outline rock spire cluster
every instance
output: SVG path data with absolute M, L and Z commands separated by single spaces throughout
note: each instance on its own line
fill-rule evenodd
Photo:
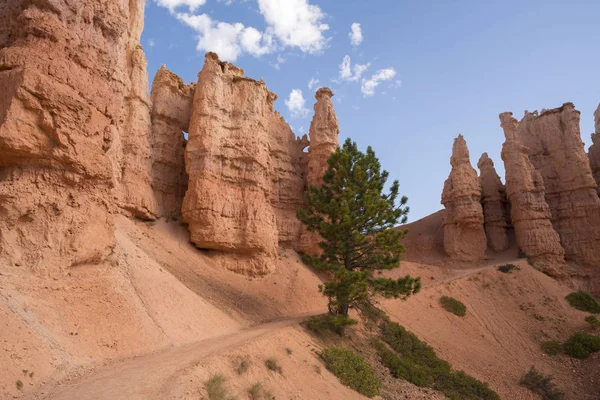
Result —
M 467 145 L 462 135 L 459 135 L 454 141 L 450 163 L 452 167 L 449 177 L 445 182 L 441 200 L 447 210 L 443 221 L 444 231 L 444 247 L 447 254 L 454 260 L 476 262 L 484 259 L 487 241 L 484 229 L 484 216 L 481 201 L 482 192 L 478 180 L 477 173 L 471 164 Z

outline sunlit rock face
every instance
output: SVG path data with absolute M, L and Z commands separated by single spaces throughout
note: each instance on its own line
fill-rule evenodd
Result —
M 0 7 L 0 255 L 10 263 L 40 270 L 50 265 L 60 268 L 103 260 L 114 248 L 113 215 L 120 207 L 139 217 L 152 219 L 155 214 L 150 184 L 149 109 L 144 55 L 139 44 L 143 23 L 144 0 L 117 2 L 113 0 L 98 0 L 76 3 L 64 0 L 5 0 Z
M 185 149 L 185 163 L 189 181 L 182 209 L 183 217 L 189 226 L 192 242 L 200 248 L 216 250 L 215 256 L 229 254 L 220 260 L 230 269 L 251 274 L 263 274 L 269 271 L 278 252 L 278 245 L 298 248 L 301 226 L 295 215 L 303 200 L 306 172 L 303 168 L 303 150 L 306 146 L 306 140 L 296 138 L 288 125 L 272 107 L 277 95 L 268 90 L 264 82 L 245 78 L 243 70 L 229 63 L 221 62 L 215 53 L 208 53 L 195 90 L 189 129 L 189 139 Z
M 536 268 L 554 277 L 565 277 L 564 260 L 564 251 L 561 245 L 559 236 L 552 226 L 550 209 L 546 203 L 544 182 L 541 174 L 534 166 L 529 158 L 529 149 L 523 145 L 517 135 L 518 123 L 509 111 L 499 115 L 506 139 L 503 145 L 501 155 L 504 162 L 506 174 L 506 189 L 507 197 L 511 204 L 511 219 L 515 232 L 516 240 L 519 247 L 529 258 Z
M 580 114 L 571 103 L 565 103 L 562 107 L 541 112 L 527 113 L 518 125 L 517 135 L 522 143 L 530 150 L 529 158 L 533 166 L 540 172 L 545 188 L 545 198 L 551 213 L 553 227 L 560 237 L 561 244 L 565 251 L 565 257 L 580 264 L 596 266 L 600 265 L 600 199 L 597 193 L 597 188 L 580 133 Z

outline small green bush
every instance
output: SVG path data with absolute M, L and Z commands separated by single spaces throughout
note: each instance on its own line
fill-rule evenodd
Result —
M 592 327 L 596 328 L 600 328 L 600 320 L 596 317 L 592 315 L 588 316 L 584 319 L 584 320 L 589 323 Z
M 282 368 L 279 363 L 279 362 L 276 357 L 272 357 L 265 360 L 265 365 L 269 370 L 283 374 Z
M 216 374 L 211 377 L 205 384 L 205 388 L 208 396 L 207 400 L 235 400 L 235 398 L 229 395 L 229 390 L 226 384 L 227 380 L 224 375 L 220 374 Z
M 452 371 L 449 363 L 438 358 L 433 348 L 418 339 L 415 335 L 396 323 L 387 321 L 381 324 L 380 340 L 375 338 L 372 343 L 383 364 L 388 368 L 394 377 L 406 380 L 420 387 L 429 387 L 443 393 L 452 400 L 499 400 L 499 396 L 484 383 L 477 380 L 460 371 Z
M 503 273 L 510 273 L 514 270 L 520 270 L 520 268 L 513 264 L 506 264 L 501 266 L 500 266 L 496 269 L 499 269 L 497 270 Z
M 16 387 L 18 390 L 22 390 L 24 385 L 23 386 L 23 382 L 21 380 L 17 380 L 16 383 Z
M 448 311 L 458 316 L 462 317 L 466 315 L 466 307 L 463 303 L 456 299 L 452 297 L 446 296 L 440 297 L 440 302 L 443 308 Z
M 577 332 L 570 337 L 565 343 L 563 347 L 565 353 L 570 356 L 575 358 L 582 359 L 589 357 L 592 353 L 600 351 L 600 337 L 581 332 Z
M 356 325 L 357 321 L 345 316 L 341 315 L 325 314 L 326 315 L 313 316 L 309 318 L 306 324 L 309 330 L 321 334 L 330 331 L 342 336 L 345 332 L 345 328 L 349 326 Z
M 325 349 L 321 354 L 323 360 L 327 369 L 337 376 L 340 381 L 345 385 L 362 394 L 370 398 L 379 394 L 380 386 L 380 382 L 374 374 L 372 370 L 363 357 L 347 349 L 333 347 Z
M 561 353 L 562 351 L 562 344 L 557 341 L 551 340 L 547 340 L 549 341 L 545 341 L 541 342 L 541 346 L 543 351 L 547 354 L 553 356 Z
M 566 300 L 568 301 L 571 306 L 579 310 L 596 314 L 600 313 L 600 305 L 588 292 L 579 291 L 570 294 L 566 296 Z
M 528 373 L 521 378 L 520 384 L 537 394 L 540 395 L 543 400 L 561 400 L 564 398 L 564 394 L 557 389 L 554 383 L 550 382 L 554 379 L 550 376 L 545 376 L 540 373 L 532 366 Z

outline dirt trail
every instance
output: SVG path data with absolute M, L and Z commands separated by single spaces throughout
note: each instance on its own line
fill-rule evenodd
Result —
M 82 400 L 119 399 L 129 400 L 154 398 L 168 379 L 211 355 L 231 349 L 244 343 L 280 329 L 297 324 L 314 313 L 306 313 L 277 320 L 229 334 L 211 338 L 198 342 L 175 348 L 168 349 L 155 353 L 130 359 L 98 369 L 91 374 L 74 383 L 57 385 L 50 388 L 46 388 L 25 398 L 29 399 L 68 400 L 78 399 Z

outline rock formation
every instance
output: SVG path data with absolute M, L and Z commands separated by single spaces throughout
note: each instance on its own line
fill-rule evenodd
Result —
M 442 203 L 447 210 L 443 220 L 444 232 L 444 248 L 449 257 L 453 260 L 471 262 L 484 260 L 487 243 L 484 228 L 484 217 L 481 202 L 482 194 L 475 169 L 471 166 L 468 149 L 463 136 L 459 135 L 454 141 L 451 160 L 452 169 L 448 178 L 445 182 L 442 194 Z
M 482 204 L 484 215 L 484 227 L 489 247 L 495 252 L 506 250 L 508 247 L 508 241 L 507 230 L 509 217 L 506 212 L 507 208 L 506 190 L 499 177 L 494 167 L 494 163 L 489 157 L 487 153 L 483 153 L 477 164 L 480 171 L 479 181 L 482 191 Z
M 518 125 L 517 134 L 522 144 L 530 149 L 529 158 L 534 167 L 541 173 L 545 190 L 545 198 L 552 214 L 552 225 L 558 234 L 567 259 L 585 265 L 596 266 L 600 265 L 600 199 L 597 193 L 597 185 L 593 177 L 588 158 L 584 150 L 584 145 L 581 139 L 579 126 L 580 114 L 571 103 L 565 103 L 562 107 L 541 112 L 539 116 L 535 113 L 527 113 Z
M 594 113 L 595 121 L 595 133 L 592 133 L 591 137 L 593 144 L 590 146 L 588 154 L 592 174 L 598 186 L 598 190 L 597 192 L 600 196 L 600 104 Z
M 187 186 L 188 177 L 185 171 L 184 152 L 186 142 L 182 132 L 188 132 L 192 108 L 192 101 L 196 84 L 185 85 L 179 77 L 171 72 L 163 65 L 157 73 L 153 82 L 151 95 L 152 109 L 152 185 L 157 205 L 157 215 L 163 217 L 175 217 L 181 215 L 181 209 Z
M 192 241 L 197 247 L 231 253 L 235 256 L 221 259 L 229 269 L 255 274 L 265 274 L 272 264 L 268 261 L 277 255 L 278 243 L 293 243 L 299 235 L 301 228 L 295 217 L 295 212 L 302 199 L 304 180 L 301 165 L 302 141 L 297 141 L 288 125 L 272 108 L 276 95 L 268 91 L 266 84 L 244 77 L 244 70 L 229 63 L 221 62 L 215 53 L 207 53 L 204 67 L 198 76 L 198 85 L 194 95 L 188 142 L 185 151 L 185 166 L 189 176 L 188 187 L 181 212 L 189 227 Z
M 307 174 L 306 183 L 307 190 L 312 186 L 319 187 L 322 183 L 322 178 L 328 167 L 327 161 L 332 153 L 336 151 L 339 145 L 338 137 L 339 133 L 339 124 L 331 100 L 333 93 L 329 88 L 324 87 L 319 89 L 316 93 L 315 97 L 317 101 L 314 106 L 314 115 L 309 129 L 310 145 L 308 152 Z M 321 241 L 318 233 L 303 230 L 300 243 L 300 250 L 308 254 L 316 254 L 320 252 L 320 248 L 318 244 Z
M 545 200 L 545 193 L 544 182 L 540 173 L 529 160 L 529 149 L 522 145 L 517 134 L 518 122 L 512 116 L 511 112 L 500 113 L 501 128 L 502 126 L 506 139 L 501 153 L 506 173 L 506 192 L 511 205 L 511 218 L 518 246 L 528 257 L 536 268 L 552 276 L 559 278 L 564 276 L 564 251 L 561 245 L 559 236 L 552 226 L 550 210 Z
M 0 8 L 0 163 L 0 256 L 10 263 L 35 268 L 43 264 L 63 267 L 102 260 L 114 245 L 112 210 L 114 204 L 121 204 L 141 216 L 149 216 L 152 202 L 147 189 L 149 172 L 147 134 L 148 123 L 144 81 L 145 60 L 138 44 L 143 24 L 144 0 L 121 2 L 98 0 L 78 4 L 64 0 L 39 0 L 32 2 L 5 0 Z M 140 150 L 135 154 L 126 153 L 133 148 Z

